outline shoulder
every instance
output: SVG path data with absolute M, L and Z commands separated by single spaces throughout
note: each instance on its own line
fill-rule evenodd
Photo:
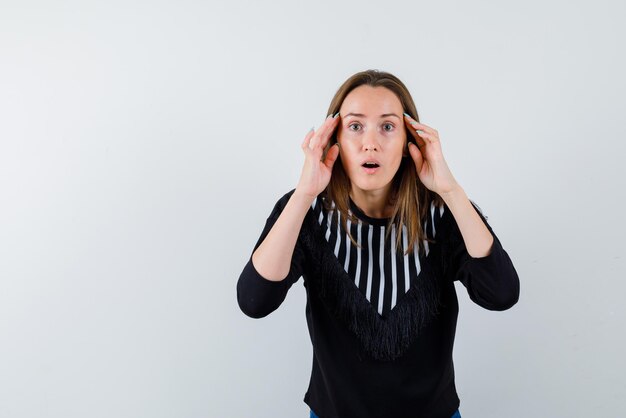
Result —
M 449 234 L 458 239 L 461 235 L 459 227 L 457 222 L 448 205 L 443 202 L 441 208 L 442 214 L 440 222 L 440 231 L 446 231 L 445 236 L 449 237 L 448 233 Z M 489 224 L 487 220 L 488 218 L 480 207 L 475 201 L 470 198 L 468 198 L 475 210 L 479 215 L 485 225 L 491 230 L 491 226 Z
M 283 194 L 276 202 L 272 211 L 271 217 L 275 217 L 279 216 L 286 206 L 296 189 L 294 188 Z M 324 200 L 322 195 L 318 195 L 313 201 L 309 210 L 310 212 L 322 206 L 321 204 Z
M 287 192 L 278 199 L 275 206 L 281 209 L 284 208 L 295 191 L 295 188 Z M 324 193 L 320 193 L 312 202 L 311 209 L 316 209 L 319 205 L 320 207 L 326 205 L 327 199 Z M 334 208 L 334 202 L 328 201 L 331 207 Z
M 488 219 L 488 216 L 486 216 L 482 209 L 476 204 L 476 202 L 471 199 L 469 199 L 472 204 L 481 217 L 483 217 L 485 220 Z
M 488 217 L 475 201 L 470 198 L 468 198 L 468 199 L 478 214 L 486 220 Z M 442 215 L 448 216 L 452 216 L 451 210 L 445 202 L 442 202 L 440 206 L 437 207 L 441 210 Z
M 278 199 L 275 203 L 273 208 L 270 214 L 269 218 L 277 218 L 284 209 L 295 190 L 296 189 L 293 189 L 285 193 L 280 197 Z
M 284 194 L 280 197 L 276 203 L 276 206 L 280 207 L 281 209 L 285 207 L 287 203 L 295 191 L 295 188 L 294 188 Z

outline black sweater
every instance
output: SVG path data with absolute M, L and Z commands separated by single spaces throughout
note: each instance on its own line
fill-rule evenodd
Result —
M 453 281 L 459 280 L 466 288 L 470 299 L 486 309 L 497 311 L 509 309 L 519 300 L 519 279 L 511 260 L 477 205 L 473 205 L 494 238 L 491 252 L 486 257 L 474 258 L 468 254 L 456 221 L 446 205 L 431 211 L 432 216 L 424 225 L 428 237 L 436 240 L 428 244 L 428 252 L 417 256 L 417 267 L 412 267 L 409 287 L 395 292 L 393 308 L 385 301 L 386 309 L 381 310 L 371 303 L 371 283 L 369 296 L 355 282 L 356 276 L 350 273 L 355 261 L 344 262 L 338 250 L 343 245 L 337 244 L 337 223 L 327 222 L 328 217 L 319 196 L 306 215 L 295 247 L 289 274 L 284 280 L 276 282 L 265 279 L 255 270 L 250 257 L 237 282 L 237 298 L 241 311 L 253 318 L 262 318 L 277 309 L 284 300 L 289 288 L 302 276 L 307 295 L 306 317 L 313 348 L 313 363 L 311 377 L 304 401 L 321 418 L 449 418 L 459 407 L 460 402 L 455 388 L 452 356 L 458 311 L 458 302 Z M 276 203 L 254 248 L 253 252 L 264 240 L 292 194 L 292 189 Z M 365 223 L 381 227 L 377 220 L 367 217 L 350 201 L 352 212 Z M 370 274 L 368 279 L 380 288 L 379 274 Z M 398 261 L 395 265 L 400 276 L 402 262 Z

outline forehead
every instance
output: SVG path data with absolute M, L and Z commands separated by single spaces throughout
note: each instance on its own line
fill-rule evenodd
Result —
M 394 111 L 402 113 L 402 106 L 400 101 L 396 95 L 390 90 L 384 87 L 375 87 L 364 85 L 356 88 L 349 93 L 344 100 L 340 109 L 341 114 L 345 114 L 349 112 L 362 113 L 368 116 L 373 116 Z

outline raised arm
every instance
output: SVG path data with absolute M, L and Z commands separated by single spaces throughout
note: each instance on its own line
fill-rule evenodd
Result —
M 336 114 L 334 118 L 329 116 L 317 133 L 312 128 L 306 136 L 301 147 L 306 157 L 299 182 L 295 190 L 286 195 L 277 204 L 270 216 L 252 255 L 239 278 L 237 285 L 237 298 L 241 310 L 249 316 L 259 318 L 267 315 L 277 308 L 283 301 L 289 288 L 301 275 L 302 254 L 298 254 L 297 240 L 306 214 L 317 195 L 322 192 L 329 183 L 333 166 L 338 156 L 338 146 L 331 146 L 324 157 L 324 150 L 339 119 Z
M 261 275 L 270 281 L 279 281 L 284 279 L 289 271 L 289 267 L 295 244 L 305 216 L 314 199 L 325 189 L 330 180 L 333 165 L 339 155 L 337 146 L 331 147 L 326 156 L 322 161 L 324 149 L 340 118 L 329 116 L 316 134 L 312 128 L 306 136 L 301 146 L 305 156 L 305 160 L 299 182 L 294 192 L 274 226 L 264 241 L 254 253 L 252 259 L 254 266 Z
M 455 179 L 444 158 L 438 131 L 431 127 L 418 122 L 405 112 L 405 123 L 414 140 L 408 144 L 410 154 L 415 163 L 417 173 L 423 185 L 441 196 L 446 204 L 443 226 L 448 229 L 443 247 L 443 264 L 446 277 L 450 280 L 459 280 L 464 284 L 471 299 L 480 306 L 492 310 L 505 310 L 517 303 L 519 296 L 519 278 L 508 255 L 480 211 L 468 198 Z

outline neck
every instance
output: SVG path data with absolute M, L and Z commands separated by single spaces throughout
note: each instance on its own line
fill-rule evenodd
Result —
M 389 218 L 392 214 L 392 206 L 388 204 L 389 188 L 379 190 L 369 191 L 359 190 L 353 187 L 349 195 L 358 208 L 369 217 L 374 218 Z

